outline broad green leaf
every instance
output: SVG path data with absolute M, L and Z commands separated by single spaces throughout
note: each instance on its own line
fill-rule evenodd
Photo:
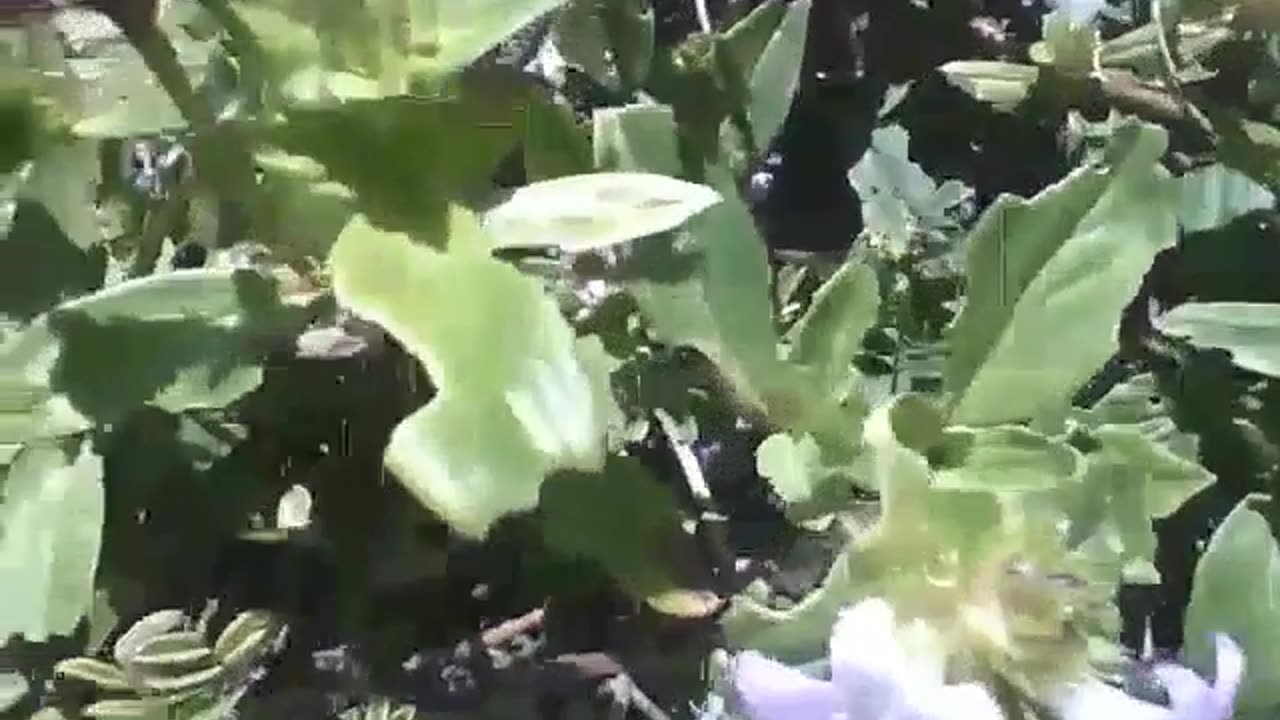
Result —
M 42 642 L 55 635 L 69 635 L 89 609 L 93 600 L 93 584 L 98 562 L 104 516 L 103 464 L 86 443 L 73 453 L 53 445 L 31 445 L 20 452 L 8 468 L 2 484 L 4 495 L 0 510 L 0 585 L 7 589 L 0 599 L 0 638 L 10 639 L 16 634 L 32 642 Z
M 593 111 L 593 148 L 594 166 L 597 171 L 615 171 L 646 172 L 675 177 L 681 176 L 682 169 L 677 140 L 675 117 L 672 108 L 664 105 L 644 104 L 619 107 L 600 108 Z
M 820 449 L 812 437 L 807 435 L 797 440 L 785 433 L 774 433 L 756 448 L 756 464 L 757 474 L 766 479 L 782 499 L 789 504 L 807 502 L 812 498 L 822 469 Z
M 22 200 L 13 204 L 9 222 L 4 222 L 7 203 L 0 201 L 0 317 L 26 322 L 64 300 L 94 290 L 102 284 L 106 265 L 106 254 L 101 246 L 86 250 L 78 247 L 64 232 L 49 208 L 40 202 Z
M 1176 188 L 1159 162 L 1167 145 L 1167 132 L 1156 126 L 1134 123 L 1123 126 L 1112 139 L 1103 168 L 1083 167 L 1028 201 L 1006 194 L 984 213 L 968 240 L 966 301 L 949 335 L 946 387 L 951 396 L 952 422 L 968 425 L 990 425 L 1063 413 L 1073 393 L 1115 352 L 1115 327 L 1156 254 L 1176 241 Z
M 1033 45 L 1030 49 L 1029 56 L 1036 62 L 1043 65 L 1051 65 L 1059 72 L 1069 75 L 1086 76 L 1094 69 L 1094 55 L 1098 45 L 1095 28 L 1090 24 L 1083 24 L 1072 21 L 1068 13 L 1059 10 L 1047 14 L 1043 20 L 1043 34 L 1044 40 Z
M 423 58 L 415 64 L 415 70 L 442 77 L 468 65 L 519 29 L 543 15 L 564 4 L 566 0 L 471 0 L 465 3 L 446 0 L 411 0 L 414 6 L 411 49 Z
M 334 288 L 340 302 L 359 315 L 382 326 L 422 362 L 438 391 L 434 399 L 395 427 L 385 457 L 388 467 L 416 498 L 466 536 L 481 537 L 499 516 L 535 507 L 543 478 L 556 469 L 598 470 L 602 464 L 606 418 L 597 417 L 592 384 L 575 354 L 573 331 L 537 282 L 506 264 L 477 253 L 440 253 L 401 234 L 379 231 L 358 215 L 343 232 L 329 257 Z
M 329 179 L 324 167 L 309 157 L 265 150 L 254 155 L 261 179 L 254 197 L 254 226 L 256 236 L 272 250 L 273 256 L 285 261 L 324 257 L 354 211 L 356 196 L 347 186 Z
M 121 283 L 62 304 L 27 327 L 0 350 L 0 369 L 24 380 L 32 390 L 63 394 L 78 413 L 102 423 L 114 421 L 142 405 L 151 405 L 173 412 L 197 408 L 223 407 L 258 386 L 261 381 L 261 351 L 252 345 L 254 339 L 293 330 L 305 321 L 303 306 L 313 295 L 299 288 L 293 275 L 282 271 L 271 275 L 236 269 L 179 270 Z M 102 363 L 104 352 L 114 358 L 112 363 Z M 59 410 L 36 404 L 44 412 Z
M 1018 426 L 973 429 L 957 427 L 945 429 L 939 441 L 929 452 L 930 464 L 933 468 L 936 486 L 942 488 L 996 492 L 1042 491 L 1079 481 L 1084 471 L 1084 462 L 1078 451 L 1064 443 Z
M 815 369 L 815 378 L 822 388 L 838 393 L 853 374 L 851 363 L 861 348 L 863 337 L 878 319 L 879 299 L 879 285 L 874 271 L 866 264 L 851 262 L 845 264 L 814 293 L 810 306 L 788 331 L 787 338 L 791 343 L 789 362 Z
M 185 624 L 188 619 L 180 609 L 162 609 L 150 613 L 135 621 L 126 632 L 117 639 L 113 647 L 113 657 L 120 663 L 127 663 L 133 658 L 144 644 L 153 638 L 177 629 Z
M 617 69 L 622 91 L 629 93 L 640 89 L 648 78 L 655 51 L 655 10 L 650 0 L 604 0 L 598 6 L 603 27 L 608 37 L 608 43 L 613 63 Z
M 1255 303 L 1216 302 L 1212 303 L 1185 303 L 1158 317 L 1155 322 L 1157 329 L 1170 335 L 1185 338 L 1198 347 L 1224 349 L 1231 353 L 1233 361 L 1242 368 L 1273 377 L 1280 377 L 1280 305 Z
M 597 83 L 607 88 L 613 85 L 613 69 L 608 56 L 610 45 L 604 24 L 599 12 L 601 0 L 569 0 L 558 15 L 553 29 L 556 48 L 567 63 L 578 67 Z
M 811 0 L 796 0 L 787 7 L 785 16 L 753 66 L 750 74 L 748 115 L 756 147 L 766 148 L 782 126 L 788 114 L 799 83 L 803 59 Z
M 623 365 L 623 361 L 608 353 L 600 336 L 591 335 L 578 338 L 575 343 L 577 357 L 588 376 L 592 385 L 592 395 L 595 405 L 595 416 L 604 422 L 609 431 L 611 445 L 620 444 L 626 429 L 627 417 L 619 405 L 612 391 L 612 373 Z
M 506 200 L 486 213 L 483 226 L 501 247 L 557 247 L 570 252 L 601 248 L 673 230 L 719 202 L 719 194 L 710 188 L 663 175 L 635 172 L 598 172 L 540 181 L 518 189 Z
M 1010 111 L 1028 97 L 1033 87 L 1039 79 L 1040 69 L 1035 66 L 996 61 L 959 60 L 946 63 L 939 68 L 948 81 L 978 101 L 992 104 L 997 110 Z
M 1179 221 L 1186 232 L 1200 232 L 1224 226 L 1241 216 L 1252 211 L 1269 209 L 1275 206 L 1275 195 L 1245 175 L 1220 164 L 1214 164 L 1197 170 L 1178 178 L 1179 194 Z
M 656 481 L 639 462 L 632 458 L 613 457 L 600 473 L 561 473 L 549 479 L 542 488 L 540 510 L 547 544 L 565 554 L 589 558 L 601 564 L 627 591 L 662 611 L 679 615 L 704 616 L 716 598 L 687 589 L 684 580 L 690 570 L 675 559 L 692 557 L 692 538 L 683 531 L 675 499 L 668 487 Z M 701 595 L 704 600 L 687 603 Z
M 1144 479 L 1147 511 L 1151 520 L 1168 517 L 1193 496 L 1214 482 L 1214 475 L 1194 460 L 1183 457 L 1157 442 L 1137 429 L 1120 426 L 1105 426 L 1092 432 L 1093 438 L 1102 444 L 1101 452 L 1127 464 L 1131 477 Z
M 1127 68 L 1146 75 L 1159 74 L 1162 63 L 1158 40 L 1159 30 L 1155 24 L 1150 23 L 1103 42 L 1099 47 L 1099 62 L 1105 68 Z M 1202 58 L 1224 42 L 1231 39 L 1234 34 L 1229 22 L 1215 20 L 1206 22 L 1181 22 L 1177 30 L 1179 55 L 1189 63 Z
M 47 145 L 34 162 L 17 194 L 17 200 L 41 203 L 65 237 L 81 250 L 85 250 L 103 241 L 103 236 L 95 212 L 97 186 L 101 179 L 101 165 L 98 153 L 98 143 L 84 140 L 70 140 L 64 143 Z
M 524 166 L 528 181 L 546 180 L 592 172 L 592 147 L 587 135 L 578 125 L 572 108 L 547 98 L 535 98 L 528 106 L 525 112 L 525 131 L 523 139 Z
M 523 131 L 530 82 L 506 69 L 469 73 L 459 79 L 456 93 L 435 97 L 402 96 L 377 99 L 352 100 L 335 107 L 295 108 L 266 133 L 268 143 L 284 153 L 312 158 L 324 167 L 329 181 L 341 184 L 355 193 L 355 206 L 375 224 L 393 231 L 412 231 L 424 237 L 439 237 L 449 200 L 459 200 L 478 190 L 488 190 L 495 168 L 513 150 Z
M 1207 672 L 1214 667 L 1214 644 L 1211 633 L 1226 632 L 1240 645 L 1247 659 L 1243 681 L 1236 697 L 1236 711 L 1269 710 L 1280 703 L 1280 555 L 1269 524 L 1262 515 L 1248 507 L 1249 499 L 1239 503 L 1216 530 L 1196 568 L 1185 623 L 1185 652 L 1190 662 Z

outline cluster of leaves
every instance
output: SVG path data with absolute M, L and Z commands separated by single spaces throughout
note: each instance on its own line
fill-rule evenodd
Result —
M 953 61 L 940 69 L 953 84 L 1007 111 L 1060 111 L 1080 148 L 1078 168 L 1030 198 L 1004 194 L 974 218 L 971 187 L 934 180 L 909 157 L 909 134 L 884 112 L 849 180 L 863 201 L 864 238 L 832 267 L 774 265 L 754 221 L 744 182 L 782 128 L 801 82 L 812 0 L 770 1 L 732 12 L 671 48 L 656 43 L 655 6 L 639 0 L 385 0 L 347 4 L 275 0 L 175 0 L 141 12 L 102 2 L 31 17 L 11 37 L 14 63 L 0 79 L 5 205 L 0 243 L 0 634 L 13 654 L 66 639 L 49 671 L 105 692 L 74 710 L 92 716 L 226 717 L 251 686 L 285 619 L 240 606 L 212 646 L 173 604 L 191 602 L 186 589 L 156 588 L 156 568 L 191 567 L 222 541 L 330 549 L 343 560 L 339 632 L 361 626 L 360 588 L 439 576 L 448 543 L 422 540 L 422 524 L 437 521 L 463 542 L 485 541 L 526 519 L 536 526 L 524 549 L 599 568 L 636 605 L 661 617 L 719 622 L 729 643 L 804 662 L 820 656 L 838 610 L 872 593 L 955 629 L 971 659 L 1028 691 L 1078 665 L 1118 661 L 1116 589 L 1160 582 L 1154 523 L 1215 482 L 1152 362 L 1083 405 L 1078 394 L 1119 351 L 1117 330 L 1160 254 L 1274 208 L 1280 177 L 1274 97 L 1257 90 L 1269 118 L 1196 91 L 1214 75 L 1197 63 L 1225 42 L 1275 49 L 1276 18 L 1265 2 L 1153 3 L 1153 21 L 1104 41 L 1094 27 L 1053 12 L 1025 61 Z M 1198 568 L 1186 622 L 1188 659 L 1209 664 L 1209 631 L 1231 631 L 1249 655 L 1241 712 L 1276 707 L 1275 608 L 1240 587 L 1274 586 L 1276 548 L 1263 499 L 1242 500 L 1215 533 Z M 763 435 L 749 460 L 799 538 L 834 547 L 817 580 L 786 598 L 776 577 L 749 583 L 722 525 L 742 503 L 703 468 L 719 437 L 745 426 Z M 1271 303 L 1189 302 L 1159 316 L 1143 342 L 1226 348 L 1241 368 L 1276 377 L 1280 319 Z M 383 411 L 341 418 L 340 442 L 311 442 L 319 459 L 272 455 L 292 422 L 326 403 Z M 7 707 L 61 714 L 28 666 L 0 687 Z M 537 53 L 527 68 L 501 61 L 502 48 L 534 30 Z M 349 709 L 352 717 L 408 717 L 413 710 L 382 700 Z M 640 449 L 657 434 L 676 458 L 668 477 Z M 319 388 L 301 362 L 340 366 L 333 388 Z M 575 98 L 566 67 L 586 77 L 599 106 Z M 1005 619 L 1000 632 L 972 624 L 972 607 Z M 374 496 L 384 466 L 405 495 Z M 1095 123 L 1076 110 L 1101 103 L 1113 114 Z M 524 178 L 494 182 L 513 157 Z M 920 300 L 928 284 L 950 289 L 944 299 Z M 1198 169 L 1171 173 L 1173 155 Z M 114 635 L 113 664 L 97 656 Z

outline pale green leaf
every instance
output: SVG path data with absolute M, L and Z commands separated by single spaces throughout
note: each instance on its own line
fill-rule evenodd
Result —
M 782 126 L 788 114 L 799 83 L 805 48 L 809 14 L 812 0 L 796 0 L 787 7 L 785 16 L 755 63 L 750 75 L 748 116 L 756 146 L 766 148 Z
M 782 499 L 788 503 L 804 503 L 813 497 L 821 469 L 820 450 L 813 438 L 807 435 L 797 440 L 785 433 L 774 433 L 756 448 L 756 462 L 757 474 L 766 479 Z
M 21 673 L 9 671 L 0 673 L 0 713 L 5 713 L 20 702 L 28 692 L 30 685 L 26 678 Z
M 944 430 L 939 442 L 930 450 L 929 456 L 937 487 L 995 492 L 1045 491 L 1080 480 L 1084 470 L 1084 462 L 1078 451 L 1064 443 L 1020 427 L 1010 426 L 973 429 L 954 427 Z
M 1207 672 L 1214 667 L 1214 632 L 1228 633 L 1242 649 L 1247 659 L 1244 677 L 1236 698 L 1237 712 L 1271 709 L 1280 702 L 1280 555 L 1269 524 L 1263 516 L 1249 508 L 1249 499 L 1240 502 L 1216 530 L 1196 568 L 1185 624 L 1185 651 L 1190 662 Z
M 1176 241 L 1176 192 L 1172 181 L 1159 162 L 1167 145 L 1167 132 L 1156 126 L 1131 122 L 1118 131 L 1107 151 L 1106 168 L 1083 167 L 1028 201 L 1006 194 L 986 211 L 968 240 L 966 303 L 952 327 L 945 385 L 951 396 L 953 422 L 969 425 L 986 425 L 1037 418 L 1064 412 L 1073 394 L 1115 351 L 1115 331 L 1122 310 L 1131 300 L 1156 254 Z
M 1219 163 L 1205 167 L 1199 168 L 1178 179 L 1179 193 L 1179 221 L 1186 232 L 1200 232 L 1221 227 L 1249 212 L 1274 208 L 1276 201 L 1274 194 L 1245 175 Z
M 593 113 L 594 164 L 597 171 L 629 171 L 646 172 L 676 177 L 681 176 L 682 168 L 678 147 L 674 112 L 670 106 L 649 104 L 595 109 Z
M 787 339 L 791 341 L 790 362 L 813 368 L 822 387 L 836 390 L 850 378 L 853 358 L 861 349 L 863 337 L 878 319 L 879 301 L 879 286 L 874 270 L 862 263 L 849 262 L 845 264 L 815 292 L 810 306 L 787 333 Z
M 519 29 L 563 4 L 567 0 L 470 0 L 464 3 L 453 0 L 412 0 L 414 6 L 411 48 L 420 57 L 414 69 L 436 76 L 442 76 L 456 71 L 468 65 Z
M 567 251 L 598 249 L 675 229 L 720 201 L 719 193 L 707 187 L 663 175 L 637 172 L 598 172 L 539 181 L 515 190 L 509 198 L 485 214 L 484 227 L 501 247 L 558 247 Z
M 606 418 L 597 417 L 592 383 L 575 354 L 573 331 L 537 282 L 506 264 L 477 253 L 440 253 L 401 234 L 379 232 L 358 215 L 342 233 L 330 256 L 334 288 L 340 301 L 359 315 L 382 326 L 422 361 L 438 391 L 434 399 L 395 427 L 386 454 L 386 465 L 416 498 L 466 536 L 479 537 L 502 515 L 535 507 L 544 476 L 556 469 L 598 470 L 602 463 Z
M 1185 338 L 1198 347 L 1224 349 L 1231 353 L 1233 361 L 1242 368 L 1273 377 L 1280 377 L 1280 305 L 1255 303 L 1215 302 L 1211 303 L 1185 303 L 1158 317 L 1155 322 L 1157 329 L 1170 335 Z
M 943 64 L 939 69 L 949 82 L 979 101 L 992 104 L 996 109 L 1007 111 L 1011 110 L 1027 98 L 1039 78 L 1039 67 L 998 61 L 958 60 Z
M 35 643 L 56 635 L 69 635 L 89 609 L 93 600 L 93 584 L 98 562 L 104 516 L 103 461 L 84 444 L 75 454 L 52 445 L 33 445 L 20 452 L 8 468 L 3 484 L 4 496 L 0 509 L 0 586 L 7 590 L 0 598 L 0 638 L 9 639 L 15 634 Z

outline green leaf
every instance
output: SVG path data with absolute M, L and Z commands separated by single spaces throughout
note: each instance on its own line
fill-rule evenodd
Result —
M 278 629 L 275 617 L 268 612 L 250 610 L 239 614 L 222 630 L 213 647 L 213 653 L 224 666 L 233 667 L 242 663 L 247 659 L 262 651 L 264 645 Z
M 603 26 L 608 38 L 609 48 L 621 82 L 621 91 L 629 93 L 641 88 L 648 78 L 655 51 L 655 11 L 649 0 L 606 0 L 598 6 Z
M 1068 13 L 1058 10 L 1043 16 L 1043 41 L 1033 44 L 1028 55 L 1039 64 L 1053 66 L 1055 70 L 1067 75 L 1078 76 L 1087 76 L 1094 68 L 1093 58 L 1098 45 L 1095 28 L 1090 23 L 1082 24 L 1073 21 Z
M 767 147 L 779 130 L 788 114 L 799 83 L 804 54 L 811 0 L 796 0 L 787 6 L 785 16 L 757 60 L 751 67 L 748 115 L 755 144 L 759 148 Z
M 905 257 L 918 230 L 951 230 L 957 225 L 946 213 L 972 195 L 973 189 L 956 180 L 948 180 L 940 186 L 917 164 L 911 161 L 908 150 L 909 134 L 900 125 L 873 129 L 871 142 L 863 156 L 848 172 L 848 179 L 862 200 L 865 225 L 875 240 L 897 258 Z
M 415 70 L 439 77 L 452 73 L 468 65 L 519 29 L 543 15 L 564 4 L 566 0 L 471 0 L 465 4 L 448 0 L 413 0 L 423 10 L 414 20 L 421 20 L 413 29 L 412 50 L 423 58 L 415 64 Z
M 1119 129 L 1107 151 L 1106 172 L 1093 167 L 1081 168 L 1028 201 L 1006 194 L 985 212 L 968 240 L 966 302 L 951 331 L 945 385 L 951 396 L 952 422 L 969 425 L 988 425 L 1042 417 L 1065 411 L 1074 392 L 1115 352 L 1115 324 L 1137 290 L 1155 255 L 1176 241 L 1175 191 L 1167 172 L 1158 163 L 1167 145 L 1167 132 L 1156 126 L 1133 123 Z
M 1240 502 L 1216 530 L 1196 568 L 1185 624 L 1185 652 L 1189 661 L 1197 667 L 1207 670 L 1214 666 L 1214 645 L 1211 633 L 1226 632 L 1240 645 L 1247 659 L 1244 677 L 1236 697 L 1236 711 L 1269 710 L 1280 702 L 1280 554 L 1268 523 L 1262 515 L 1249 508 L 1249 499 Z
M 121 283 L 87 296 L 66 302 L 35 321 L 0 349 L 0 369 L 21 374 L 37 390 L 45 388 L 65 396 L 77 412 L 98 422 L 111 422 L 146 404 L 174 412 L 196 408 L 224 407 L 261 383 L 260 351 L 250 341 L 295 329 L 306 319 L 300 306 L 311 298 L 294 284 L 296 278 L 282 271 L 268 276 L 250 270 L 210 269 L 172 271 Z M 104 352 L 113 356 L 113 363 L 101 363 Z
M 678 145 L 674 112 L 670 106 L 649 104 L 595 109 L 593 113 L 593 146 L 594 166 L 597 171 L 615 171 L 646 172 L 675 177 L 683 175 Z
M 820 449 L 812 437 L 807 435 L 797 440 L 785 433 L 775 433 L 764 440 L 756 449 L 756 468 L 758 474 L 766 479 L 782 499 L 788 504 L 803 503 L 813 499 L 822 469 Z
M 509 198 L 485 214 L 484 226 L 500 247 L 557 247 L 571 252 L 601 248 L 673 230 L 719 202 L 719 194 L 710 188 L 663 175 L 634 172 L 600 172 L 541 181 L 516 189 Z
M 809 307 L 786 334 L 791 346 L 789 362 L 815 369 L 815 380 L 825 389 L 836 392 L 844 386 L 852 374 L 851 363 L 861 348 L 863 337 L 878 319 L 879 301 L 879 285 L 874 271 L 864 263 L 849 262 L 844 265 L 816 291 Z
M 936 486 L 942 488 L 996 492 L 1045 491 L 1080 480 L 1084 470 L 1084 463 L 1080 453 L 1069 445 L 1024 428 L 1012 426 L 974 429 L 955 427 L 945 429 L 939 441 L 929 452 L 930 464 L 933 468 Z
M 103 690 L 128 690 L 131 686 L 127 675 L 118 666 L 90 657 L 75 657 L 59 661 L 53 670 L 59 675 L 91 683 Z
M 523 144 L 525 174 L 529 181 L 547 180 L 561 177 L 588 173 L 592 171 L 592 148 L 586 133 L 579 127 L 572 108 L 545 98 L 538 98 L 529 104 L 525 113 L 525 130 Z
M 16 634 L 32 642 L 41 642 L 55 635 L 69 635 L 89 609 L 93 600 L 93 584 L 98 562 L 104 516 L 103 464 L 85 443 L 74 454 L 53 445 L 33 445 L 22 450 L 8 467 L 2 486 L 5 494 L 0 509 L 0 585 L 7 589 L 0 599 L 0 639 L 9 639 Z
M 1218 163 L 1209 166 L 1197 169 L 1177 179 L 1180 194 L 1179 207 L 1179 220 L 1186 232 L 1199 232 L 1214 229 L 1228 224 L 1246 213 L 1273 208 L 1277 199 L 1272 193 L 1242 173 Z
M 597 417 L 592 383 L 575 354 L 573 331 L 536 281 L 508 265 L 476 252 L 440 253 L 403 235 L 379 231 L 358 215 L 343 232 L 330 255 L 334 289 L 340 302 L 364 318 L 379 324 L 422 361 L 438 391 L 434 399 L 395 428 L 385 455 L 387 466 L 416 498 L 466 536 L 481 537 L 500 516 L 534 507 L 544 476 L 557 469 L 598 470 L 602 464 L 606 418 Z M 442 238 L 437 243 L 452 243 L 455 238 Z
M 595 82 L 606 87 L 613 86 L 612 69 L 608 56 L 610 45 L 603 21 L 599 12 L 600 0 L 569 0 L 558 15 L 553 29 L 556 48 L 567 63 L 579 67 Z
M 1157 329 L 1167 334 L 1185 338 L 1198 347 L 1224 349 L 1231 353 L 1233 361 L 1242 368 L 1273 377 L 1280 377 L 1280 305 L 1256 303 L 1217 302 L 1213 303 L 1185 303 L 1158 317 L 1155 322 Z
M 355 205 L 374 224 L 392 231 L 414 232 L 424 237 L 439 237 L 448 202 L 490 187 L 490 180 L 500 161 L 510 153 L 523 132 L 530 85 L 510 69 L 470 72 L 459 79 L 456 90 L 447 95 L 427 97 L 405 96 L 347 101 L 336 107 L 295 108 L 286 113 L 286 120 L 269 128 L 266 141 L 287 154 L 310 157 L 325 167 L 328 180 L 345 186 L 355 193 Z
M 1040 69 L 1034 66 L 996 61 L 963 60 L 949 62 L 938 68 L 950 83 L 980 102 L 991 103 L 997 110 L 1010 111 L 1030 95 L 1031 90 L 1039 79 Z
M 540 504 L 544 535 L 548 545 L 565 554 L 589 558 L 601 564 L 630 593 L 660 610 L 682 615 L 703 616 L 713 607 L 714 595 L 690 591 L 683 581 L 688 575 L 689 565 L 682 568 L 677 559 L 693 557 L 692 539 L 682 529 L 675 499 L 668 487 L 657 482 L 639 462 L 633 458 L 613 456 L 601 473 L 558 473 L 543 485 Z M 697 599 L 700 594 L 704 599 L 689 606 L 680 600 Z

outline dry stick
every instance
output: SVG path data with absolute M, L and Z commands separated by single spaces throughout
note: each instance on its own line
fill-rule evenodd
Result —
M 507 643 L 524 634 L 530 633 L 542 627 L 545 614 L 544 608 L 538 608 L 520 616 L 509 619 L 481 633 L 481 642 L 487 647 L 492 647 Z
M 612 695 L 616 707 L 620 707 L 622 711 L 621 716 L 625 717 L 627 709 L 633 708 L 651 720 L 670 720 L 669 716 L 641 690 L 628 674 L 624 673 L 616 676 L 604 683 L 608 693 Z

